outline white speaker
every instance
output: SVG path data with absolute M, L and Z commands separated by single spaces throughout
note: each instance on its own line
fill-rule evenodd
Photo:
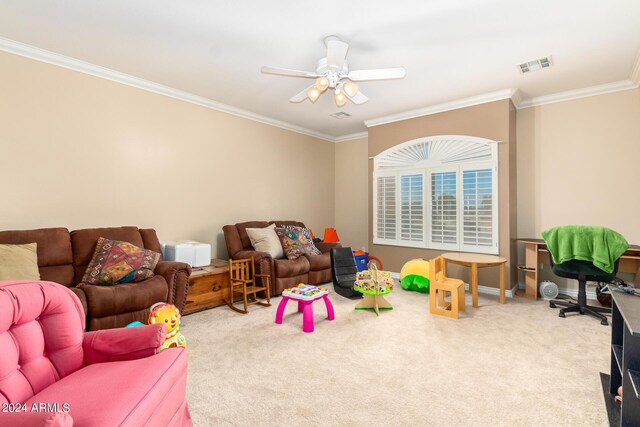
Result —
M 547 299 L 553 299 L 557 297 L 559 293 L 558 286 L 553 281 L 545 280 L 540 283 L 539 288 L 539 292 L 541 297 Z

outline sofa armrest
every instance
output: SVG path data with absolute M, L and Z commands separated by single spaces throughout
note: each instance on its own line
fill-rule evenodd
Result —
M 81 303 L 85 316 L 85 318 L 88 311 L 88 306 L 86 296 L 83 290 L 77 286 L 73 286 L 68 288 L 77 296 Z
M 182 262 L 166 261 L 159 261 L 154 272 L 157 275 L 162 275 L 165 279 L 168 285 L 168 303 L 173 304 L 182 312 L 185 304 L 188 289 L 189 277 L 192 270 L 190 265 Z
M 270 254 L 266 252 L 257 251 L 253 250 L 244 250 L 236 252 L 232 259 L 236 260 L 241 259 L 245 259 L 253 257 L 256 263 L 260 261 L 264 258 L 272 258 Z
M 85 356 L 85 362 L 87 366 L 96 363 L 141 359 L 158 353 L 158 348 L 166 341 L 166 328 L 164 324 L 124 328 L 106 329 L 84 333 L 83 344 L 83 349 Z
M 70 413 L 60 412 L 48 412 L 30 411 L 27 404 L 27 411 L 23 412 L 0 412 L 0 425 L 19 427 L 35 427 L 39 426 L 46 427 L 73 427 L 73 419 Z
M 271 292 L 274 292 L 275 276 L 274 261 L 269 253 L 252 250 L 243 250 L 236 253 L 233 259 L 245 259 L 253 257 L 255 266 L 255 273 L 267 275 L 270 279 L 270 286 Z
M 331 250 L 329 249 L 342 247 L 343 246 L 339 243 L 319 242 L 314 245 L 319 249 L 321 253 L 326 253 L 330 251 Z

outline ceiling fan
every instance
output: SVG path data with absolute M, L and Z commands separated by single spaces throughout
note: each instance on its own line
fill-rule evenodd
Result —
M 322 93 L 329 89 L 333 90 L 336 104 L 341 108 L 349 100 L 358 105 L 368 102 L 368 98 L 360 92 L 355 82 L 376 80 L 401 79 L 405 77 L 406 71 L 403 67 L 349 71 L 349 67 L 346 58 L 349 45 L 335 36 L 329 36 L 324 39 L 328 55 L 317 62 L 315 72 L 294 70 L 265 66 L 261 68 L 261 73 L 293 77 L 316 79 L 314 83 L 297 94 L 290 98 L 290 102 L 303 102 L 306 98 L 315 103 Z

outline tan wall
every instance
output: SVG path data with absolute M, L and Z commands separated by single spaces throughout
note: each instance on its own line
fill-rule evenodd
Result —
M 518 237 L 539 237 L 541 231 L 554 226 L 568 224 L 598 225 L 610 227 L 622 233 L 630 243 L 640 244 L 640 221 L 637 216 L 640 211 L 640 181 L 638 172 L 640 165 L 640 89 L 631 90 L 523 109 L 517 111 L 518 154 L 517 158 L 518 180 Z M 552 276 L 546 268 L 543 277 L 556 281 L 561 287 L 566 287 L 567 281 Z M 576 287 L 574 281 L 568 287 Z
M 368 214 L 367 210 L 369 197 L 368 186 L 368 149 L 367 138 L 337 143 L 335 149 L 335 227 L 344 246 L 350 246 L 354 250 L 360 249 L 364 246 L 368 248 Z
M 517 215 L 518 188 L 517 184 L 518 180 L 517 161 L 518 146 L 517 135 L 517 110 L 511 102 L 509 104 L 509 124 L 508 177 L 508 199 L 506 200 L 509 218 L 509 240 L 507 241 L 501 239 L 503 244 L 509 245 L 509 249 L 507 253 L 510 261 L 509 278 L 508 285 L 512 288 L 517 285 L 519 271 L 517 267 L 518 263 L 518 247 L 515 241 L 517 235 L 518 213 Z M 502 210 L 506 206 L 503 203 Z
M 631 243 L 640 244 L 640 223 L 637 218 L 640 207 L 640 189 L 638 185 L 640 161 L 640 89 L 625 91 L 519 110 L 517 114 L 517 125 L 519 146 L 518 159 L 519 220 L 518 235 L 524 237 L 539 236 L 541 231 L 554 226 L 566 224 L 578 224 L 607 226 L 621 232 Z
M 501 142 L 498 149 L 499 171 L 498 181 L 499 193 L 499 254 L 509 260 L 507 272 L 507 284 L 511 283 L 511 276 L 516 276 L 512 266 L 511 221 L 516 216 L 513 212 L 516 208 L 515 203 L 510 203 L 510 194 L 515 199 L 515 168 L 510 163 L 510 159 L 515 160 L 510 150 L 515 150 L 515 113 L 510 100 L 503 100 L 373 127 L 369 129 L 369 158 L 387 149 L 403 142 L 421 137 L 440 135 L 464 135 L 481 137 Z M 385 270 L 399 272 L 405 262 L 414 258 L 430 258 L 440 255 L 443 251 L 373 244 L 373 202 L 370 198 L 368 211 L 369 217 L 369 240 L 372 254 L 382 259 Z M 479 270 L 479 285 L 499 287 L 497 268 Z M 369 160 L 369 183 L 368 194 L 372 194 L 373 182 L 372 178 L 373 168 L 373 161 Z M 468 271 L 454 268 L 450 269 L 458 277 L 468 280 Z
M 134 225 L 156 228 L 161 240 L 192 239 L 213 243 L 213 255 L 227 256 L 221 229 L 224 224 L 248 220 L 291 219 L 303 221 L 315 231 L 334 224 L 334 144 L 102 79 L 6 53 L 0 53 L 0 180 L 0 229 L 23 229 L 39 227 L 65 226 L 71 229 L 102 226 Z

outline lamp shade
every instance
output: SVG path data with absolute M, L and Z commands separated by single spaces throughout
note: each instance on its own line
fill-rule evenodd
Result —
M 347 100 L 346 96 L 340 91 L 338 90 L 336 90 L 335 95 L 335 101 L 337 106 L 340 107 L 344 106 L 346 104 Z
M 321 93 L 321 91 L 319 90 L 314 86 L 307 91 L 307 96 L 311 101 L 315 103 L 317 99 L 318 99 Z
M 316 83 L 315 85 L 318 90 L 322 92 L 326 90 L 329 86 L 329 82 L 328 78 L 324 76 L 321 76 L 316 79 Z
M 356 95 L 358 91 L 358 85 L 352 82 L 347 82 L 342 86 L 342 90 L 350 97 L 352 97 Z
M 339 238 L 337 232 L 334 228 L 325 228 L 324 237 L 323 241 L 326 242 L 330 243 L 334 243 L 339 242 Z

